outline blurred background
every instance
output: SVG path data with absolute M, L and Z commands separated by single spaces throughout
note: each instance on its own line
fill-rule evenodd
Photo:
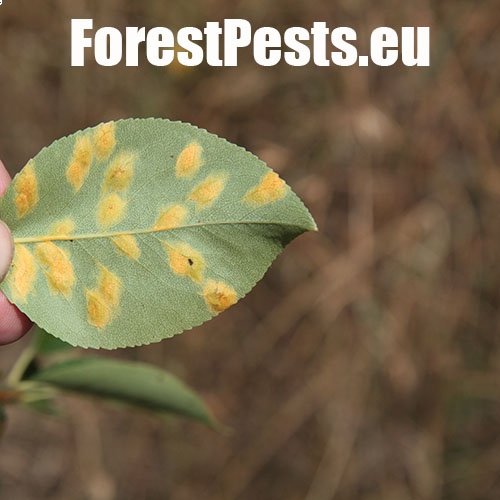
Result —
M 321 500 L 500 499 L 500 235 L 500 63 L 500 18 L 497 1 L 363 0 L 252 1 L 216 0 L 171 1 L 85 0 L 4 0 L 0 10 L 0 157 L 13 174 L 53 139 L 112 118 L 159 116 L 191 122 L 251 150 L 279 172 L 306 203 L 319 225 L 319 233 L 303 235 L 291 244 L 249 296 L 221 316 L 195 330 L 155 345 L 111 353 L 117 357 L 148 362 L 171 370 L 198 391 L 231 433 L 225 436 L 198 424 L 177 419 L 166 423 L 149 416 L 67 396 L 63 405 L 67 418 L 42 417 L 13 408 L 0 449 L 0 499 L 177 499 L 290 499 Z M 139 68 L 100 68 L 90 58 L 84 68 L 70 68 L 70 18 L 94 18 L 94 26 L 166 26 L 173 29 L 229 18 L 245 18 L 255 27 L 311 26 L 314 21 L 357 29 L 362 51 L 373 27 L 431 26 L 431 68 L 408 68 L 399 64 L 386 68 L 258 67 L 248 52 L 241 54 L 238 68 L 186 67 L 155 68 L 142 58 Z M 0 369 L 6 373 L 25 343 L 21 341 L 0 351 Z

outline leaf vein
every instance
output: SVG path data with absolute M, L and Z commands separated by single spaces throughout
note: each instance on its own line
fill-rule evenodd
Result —
M 102 239 L 128 235 L 142 235 L 186 229 L 211 226 L 242 225 L 273 225 L 306 229 L 299 224 L 294 224 L 278 222 L 264 221 L 229 221 L 227 222 L 206 222 L 179 226 L 175 228 L 161 229 L 148 229 L 128 231 L 122 231 L 110 233 L 77 234 L 63 235 L 50 235 L 14 238 L 14 243 L 18 244 L 35 243 L 49 241 L 69 241 L 91 239 Z

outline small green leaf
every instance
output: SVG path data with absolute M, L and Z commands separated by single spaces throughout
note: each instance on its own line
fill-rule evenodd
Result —
M 198 420 L 210 424 L 214 424 L 214 420 L 199 397 L 183 383 L 168 372 L 146 364 L 100 358 L 85 357 L 55 364 L 36 373 L 30 380 L 44 383 L 61 389 L 115 401 L 139 408 L 161 413 L 173 413 Z
M 58 140 L 35 156 L 15 178 L 0 201 L 0 218 L 11 227 L 15 244 L 15 257 L 9 273 L 0 287 L 15 304 L 43 329 L 73 345 L 108 349 L 145 344 L 163 339 L 202 323 L 231 306 L 251 290 L 286 244 L 305 231 L 317 229 L 305 206 L 279 176 L 252 154 L 205 131 L 184 123 L 158 119 L 130 119 L 102 124 Z
M 57 416 L 61 415 L 61 412 L 57 406 L 54 398 L 56 391 L 50 386 L 26 380 L 23 380 L 15 385 L 13 389 L 18 392 L 18 400 L 16 402 L 33 411 L 44 414 Z
M 33 348 L 36 355 L 51 355 L 74 348 L 66 342 L 65 342 L 54 336 L 49 334 L 44 330 L 38 327 L 36 327 L 33 333 Z
M 26 379 L 39 370 L 39 364 L 37 358 L 38 355 L 47 356 L 53 356 L 69 349 L 73 349 L 73 346 L 51 335 L 36 325 L 31 328 L 32 335 L 31 342 L 25 348 L 14 364 L 7 377 L 7 384 L 12 387 L 18 385 L 21 380 Z
M 57 407 L 55 401 L 52 399 L 36 399 L 38 400 L 20 401 L 23 406 L 34 412 L 46 415 L 55 416 L 62 416 L 61 410 Z

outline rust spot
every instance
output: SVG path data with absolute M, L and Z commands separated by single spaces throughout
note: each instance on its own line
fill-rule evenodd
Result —
M 39 200 L 38 195 L 38 183 L 34 168 L 35 164 L 31 159 L 28 163 L 16 177 L 14 183 L 14 189 L 16 193 L 14 201 L 17 211 L 18 218 L 21 218 L 28 214 L 38 203 Z
M 75 230 L 75 226 L 73 221 L 68 218 L 54 224 L 50 232 L 50 235 L 57 236 L 68 236 Z
M 97 220 L 102 229 L 106 229 L 123 218 L 125 211 L 126 202 L 116 193 L 112 193 L 104 198 L 99 204 L 97 211 Z
M 113 160 L 107 170 L 105 175 L 104 186 L 104 191 L 121 191 L 125 190 L 130 186 L 134 173 L 134 163 L 136 156 L 130 153 L 119 153 Z
M 194 201 L 197 204 L 199 208 L 205 208 L 209 206 L 219 197 L 225 186 L 226 180 L 224 176 L 218 176 L 210 175 L 208 177 L 192 190 L 187 199 Z
M 86 290 L 87 310 L 87 319 L 89 324 L 97 328 L 102 329 L 109 323 L 112 317 L 112 312 L 110 308 L 103 298 L 98 292 L 90 290 Z
M 77 136 L 72 158 L 66 172 L 66 177 L 68 181 L 73 187 L 75 193 L 79 191 L 83 185 L 84 182 L 89 173 L 93 158 L 93 150 L 91 141 L 88 135 Z
M 169 264 L 174 273 L 187 276 L 195 282 L 200 283 L 203 281 L 203 275 L 206 265 L 202 255 L 187 244 L 182 243 L 176 246 L 172 246 L 164 243 L 169 256 Z
M 202 158 L 202 147 L 196 142 L 191 142 L 182 150 L 177 159 L 175 168 L 177 177 L 182 178 L 192 178 L 203 164 Z
M 235 290 L 224 282 L 216 282 L 212 280 L 207 280 L 203 290 L 203 296 L 210 311 L 217 314 L 225 310 L 237 302 L 238 298 Z
M 174 205 L 162 211 L 157 221 L 153 227 L 153 229 L 158 230 L 165 230 L 175 228 L 180 226 L 184 221 L 188 212 L 186 208 L 180 205 Z
M 119 251 L 120 251 L 128 257 L 134 260 L 138 259 L 141 253 L 140 248 L 139 248 L 135 237 L 131 235 L 121 235 L 112 238 L 112 241 L 115 245 Z
M 120 279 L 114 274 L 107 269 L 101 266 L 101 272 L 98 284 L 98 291 L 107 305 L 112 308 L 115 308 L 119 305 L 122 287 L 122 283 Z
M 46 242 L 35 245 L 35 253 L 37 258 L 42 266 L 48 282 L 49 289 L 55 294 L 59 293 L 68 298 L 70 297 L 75 281 L 74 269 L 70 259 L 69 253 L 65 251 L 52 242 Z
M 15 245 L 15 252 L 10 272 L 7 276 L 6 280 L 9 285 L 13 295 L 14 299 L 22 302 L 26 302 L 28 295 L 33 292 L 37 273 L 37 265 L 33 256 L 27 248 L 23 245 Z
M 251 190 L 245 195 L 244 200 L 248 203 L 255 205 L 263 205 L 274 202 L 282 198 L 286 195 L 286 183 L 274 172 L 268 172 L 263 178 L 258 186 Z
M 116 130 L 115 122 L 111 121 L 110 122 L 104 123 L 97 126 L 94 132 L 94 142 L 96 154 L 97 158 L 101 161 L 109 158 L 114 149 L 116 145 L 115 128 Z
M 119 305 L 123 286 L 121 280 L 114 274 L 103 266 L 99 264 L 100 272 L 97 288 L 92 290 L 86 290 L 87 306 L 87 319 L 90 325 L 103 330 L 113 318 Z

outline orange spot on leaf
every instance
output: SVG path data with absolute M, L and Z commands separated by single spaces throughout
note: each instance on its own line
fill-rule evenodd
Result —
M 237 302 L 238 298 L 235 290 L 231 287 L 223 282 L 216 282 L 212 280 L 207 280 L 203 290 L 203 296 L 211 312 L 218 314 Z
M 210 206 L 220 195 L 224 188 L 227 180 L 221 176 L 214 176 L 210 175 L 190 192 L 188 198 L 196 203 L 200 209 Z
M 89 324 L 100 329 L 104 329 L 112 319 L 115 314 L 120 302 L 121 293 L 123 285 L 120 279 L 114 274 L 103 266 L 99 264 L 100 272 L 97 288 L 92 290 L 86 290 L 87 308 L 87 319 Z
M 170 266 L 174 273 L 187 276 L 195 282 L 200 283 L 203 281 L 203 275 L 206 265 L 202 255 L 187 244 L 182 243 L 174 247 L 165 243 L 164 244 L 168 253 Z
M 45 242 L 36 245 L 35 250 L 36 256 L 43 267 L 44 272 L 47 278 L 49 289 L 55 294 L 59 293 L 67 298 L 71 296 L 71 292 L 75 282 L 75 278 L 74 269 L 70 259 L 69 253 L 65 251 L 52 242 Z
M 14 203 L 17 209 L 17 215 L 21 218 L 28 214 L 37 204 L 39 200 L 38 195 L 38 183 L 34 168 L 34 161 L 30 160 L 28 163 L 16 177 L 14 184 L 14 189 L 16 193 Z
M 54 224 L 50 232 L 50 235 L 57 236 L 68 236 L 75 230 L 75 226 L 73 221 L 69 218 Z
M 141 253 L 140 249 L 137 244 L 136 240 L 133 236 L 129 235 L 121 235 L 113 238 L 112 237 L 112 241 L 118 249 L 120 251 L 128 257 L 134 260 L 138 259 Z
M 97 211 L 97 220 L 102 229 L 107 229 L 113 224 L 121 220 L 124 215 L 126 203 L 120 196 L 115 193 L 112 193 L 104 198 L 99 204 Z
M 259 185 L 250 191 L 245 195 L 244 200 L 249 203 L 255 205 L 263 205 L 274 202 L 282 198 L 286 195 L 286 183 L 274 172 L 268 172 L 263 178 Z
M 187 209 L 180 205 L 170 206 L 167 210 L 162 211 L 158 219 L 153 228 L 153 229 L 158 230 L 165 230 L 178 227 L 184 221 L 188 211 Z
M 111 121 L 106 123 L 101 124 L 95 129 L 94 134 L 94 144 L 97 158 L 101 161 L 106 159 L 110 156 L 116 146 L 115 127 L 116 129 L 115 122 Z
M 112 311 L 104 299 L 98 292 L 90 290 L 86 290 L 87 310 L 87 319 L 89 324 L 97 328 L 102 329 L 109 323 L 112 318 Z
M 203 164 L 202 157 L 202 147 L 196 142 L 191 142 L 182 150 L 177 159 L 175 168 L 177 177 L 184 178 L 190 178 L 195 175 Z
M 9 285 L 15 300 L 26 302 L 28 296 L 33 290 L 37 272 L 37 266 L 34 257 L 26 247 L 22 245 L 15 245 L 15 253 L 11 268 L 6 280 Z
M 119 305 L 122 287 L 122 283 L 120 279 L 114 274 L 107 269 L 101 266 L 101 273 L 98 284 L 98 291 L 107 305 L 111 308 L 115 308 Z
M 119 191 L 126 190 L 129 186 L 132 180 L 134 173 L 134 164 L 135 156 L 129 153 L 119 153 L 113 160 L 107 170 L 105 176 L 104 187 L 104 191 Z
M 66 177 L 68 181 L 73 187 L 75 192 L 78 192 L 81 188 L 87 176 L 88 176 L 93 159 L 93 150 L 91 141 L 88 135 L 85 135 L 77 137 L 72 158 L 66 172 Z

